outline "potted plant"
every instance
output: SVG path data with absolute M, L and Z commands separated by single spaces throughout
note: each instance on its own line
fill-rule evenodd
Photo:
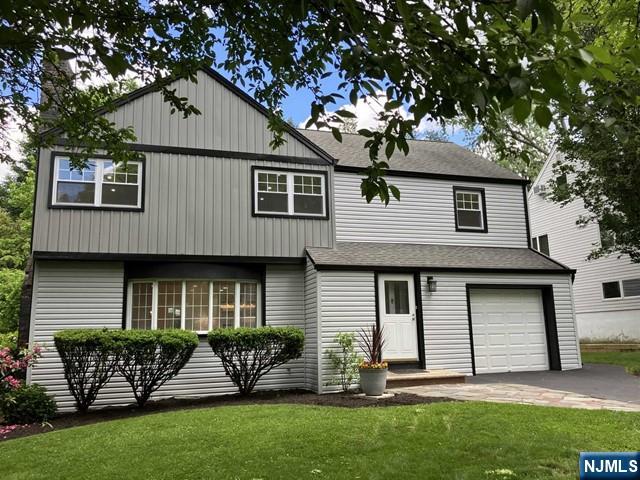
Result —
M 359 364 L 360 384 L 363 391 L 367 396 L 379 396 L 383 394 L 386 387 L 386 383 L 388 370 L 388 364 L 382 361 L 382 351 L 385 343 L 383 329 L 374 323 L 369 330 L 363 329 L 360 334 L 361 348 L 365 356 L 364 360 Z

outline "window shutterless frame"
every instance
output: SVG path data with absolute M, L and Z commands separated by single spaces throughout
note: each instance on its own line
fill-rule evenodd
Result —
M 487 233 L 488 231 L 485 194 L 485 189 L 473 187 L 453 186 L 453 198 L 454 216 L 455 228 L 457 232 L 464 232 Z M 482 226 L 477 228 L 465 226 L 459 226 L 458 212 L 457 195 L 459 193 L 470 193 L 478 195 L 478 202 L 481 214 L 481 218 Z
M 133 297 L 133 285 L 137 283 L 148 284 L 152 284 L 152 298 L 151 329 L 156 331 L 158 316 L 158 286 L 159 282 L 181 282 L 180 328 L 185 330 L 187 303 L 186 286 L 188 282 L 208 282 L 208 330 L 189 330 L 201 335 L 206 333 L 213 328 L 213 304 L 214 284 L 217 282 L 229 282 L 234 283 L 234 328 L 240 327 L 240 312 L 241 308 L 240 299 L 241 284 L 246 283 L 250 283 L 256 285 L 256 303 L 255 307 L 256 327 L 262 326 L 262 292 L 261 283 L 252 279 L 221 279 L 209 280 L 200 278 L 190 279 L 173 279 L 169 278 L 153 279 L 144 278 L 146 279 L 139 279 L 129 280 L 127 287 L 126 324 L 126 329 L 132 329 Z
M 65 179 L 59 179 L 59 160 L 69 159 L 69 152 L 54 151 L 51 155 L 48 208 L 55 209 L 78 209 L 124 211 L 144 211 L 144 192 L 146 169 L 144 158 L 134 162 L 130 162 L 138 165 L 137 182 L 128 184 L 111 182 L 103 182 L 104 163 L 112 160 L 111 156 L 95 154 L 90 157 L 87 161 L 96 163 L 95 177 L 93 182 L 77 182 L 80 183 L 93 183 L 95 190 L 93 203 L 72 203 L 58 202 L 57 197 L 58 181 L 74 183 Z M 137 186 L 137 204 L 134 206 L 102 203 L 102 186 L 112 184 L 117 185 L 122 185 Z
M 329 205 L 328 176 L 326 171 L 295 169 L 286 169 L 270 167 L 265 167 L 253 166 L 251 170 L 252 194 L 252 216 L 257 217 L 277 217 L 284 218 L 317 219 L 325 220 L 329 218 Z M 287 175 L 287 212 L 276 212 L 262 211 L 258 210 L 258 196 L 260 192 L 258 189 L 258 177 L 259 173 Z M 323 212 L 318 214 L 306 213 L 296 213 L 294 207 L 295 194 L 294 187 L 294 176 L 301 176 L 319 178 L 321 182 L 321 186 L 322 206 Z M 297 195 L 307 195 L 303 193 Z M 272 192 L 275 193 L 284 193 L 282 192 Z
M 600 288 L 602 300 L 606 302 L 613 302 L 623 300 L 629 298 L 635 298 L 640 295 L 630 295 L 626 293 L 625 288 L 625 282 L 629 282 L 633 281 L 635 282 L 640 281 L 640 279 L 632 278 L 633 279 L 614 280 L 603 282 L 601 284 L 601 288 Z M 619 296 L 606 297 L 604 293 L 604 286 L 607 284 L 617 284 L 618 288 Z

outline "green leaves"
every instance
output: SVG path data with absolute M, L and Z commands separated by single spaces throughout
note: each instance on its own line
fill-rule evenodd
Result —
M 42 13 L 44 2 L 18 2 L 0 27 L 0 64 L 4 65 L 1 81 L 8 103 L 0 105 L 0 118 L 6 118 L 9 112 L 17 112 L 33 132 L 41 129 L 39 110 L 57 105 L 47 101 L 34 109 L 31 97 L 23 92 L 38 89 L 42 76 L 40 58 L 53 59 L 52 52 L 61 45 L 80 57 L 74 80 L 86 80 L 101 70 L 121 79 L 129 71 L 157 85 L 171 111 L 185 118 L 199 113 L 192 98 L 169 88 L 165 79 L 178 77 L 193 80 L 199 66 L 223 69 L 269 110 L 270 147 L 277 148 L 284 144 L 286 127 L 281 106 L 289 94 L 296 89 L 312 95 L 308 127 L 330 128 L 335 139 L 342 139 L 336 124 L 354 119 L 353 112 L 344 108 L 328 115 L 345 96 L 353 106 L 365 95 L 377 98 L 383 92 L 387 99 L 379 118 L 383 135 L 371 134 L 366 147 L 373 162 L 383 150 L 386 157 L 408 151 L 407 137 L 424 118 L 441 124 L 460 117 L 489 132 L 496 117 L 510 111 L 516 122 L 526 122 L 532 113 L 537 124 L 549 126 L 553 114 L 561 117 L 572 111 L 571 98 L 585 94 L 594 82 L 617 83 L 640 65 L 640 54 L 634 29 L 637 12 L 634 3 L 624 0 L 610 4 L 577 4 L 571 9 L 553 0 L 517 0 L 513 2 L 444 2 L 439 9 L 430 2 L 399 0 L 376 3 L 375 7 L 352 0 L 336 2 L 253 2 L 216 2 L 208 9 L 193 1 L 157 2 L 77 0 L 71 8 L 63 2 L 47 4 L 47 16 Z M 48 126 L 61 128 L 82 157 L 103 147 L 120 158 L 128 157 L 126 143 L 136 139 L 132 129 L 118 128 L 93 113 L 96 106 L 82 99 L 68 83 L 51 78 L 59 94 L 59 117 Z M 386 201 L 393 195 L 374 172 L 363 192 Z M 406 108 L 410 115 L 397 115 L 400 108 Z M 335 77 L 339 88 L 328 80 Z
M 521 97 L 527 94 L 529 90 L 529 81 L 526 79 L 518 77 L 512 77 L 509 81 L 509 85 L 513 93 L 517 97 Z
M 515 119 L 519 122 L 524 122 L 529 116 L 531 112 L 531 104 L 530 100 L 521 98 L 517 100 L 514 104 L 513 111 Z
M 540 105 L 535 108 L 534 113 L 534 117 L 538 125 L 542 127 L 546 128 L 550 125 L 552 118 L 552 113 L 546 105 Z

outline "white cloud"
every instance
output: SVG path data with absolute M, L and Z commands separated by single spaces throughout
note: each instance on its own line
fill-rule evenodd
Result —
M 384 111 L 384 105 L 388 99 L 383 91 L 378 91 L 375 96 L 368 96 L 364 98 L 359 98 L 355 106 L 350 103 L 339 106 L 333 111 L 328 112 L 329 117 L 338 110 L 345 110 L 355 114 L 356 129 L 363 129 L 376 130 L 385 126 L 380 120 L 380 113 Z M 414 133 L 419 137 L 428 132 L 442 131 L 441 125 L 429 117 L 424 117 L 420 122 Z M 410 119 L 412 116 L 404 105 L 393 111 L 405 119 Z M 446 129 L 448 135 L 453 135 L 457 133 L 457 128 L 450 127 Z M 297 125 L 304 129 L 310 117 L 308 117 Z M 331 125 L 339 127 L 338 123 L 327 122 Z M 329 130 L 323 126 L 322 130 Z M 313 126 L 310 128 L 317 128 Z

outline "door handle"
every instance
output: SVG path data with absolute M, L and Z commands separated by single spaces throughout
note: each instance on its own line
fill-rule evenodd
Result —
M 414 321 L 416 321 L 416 316 L 414 312 L 411 316 L 411 320 Z

